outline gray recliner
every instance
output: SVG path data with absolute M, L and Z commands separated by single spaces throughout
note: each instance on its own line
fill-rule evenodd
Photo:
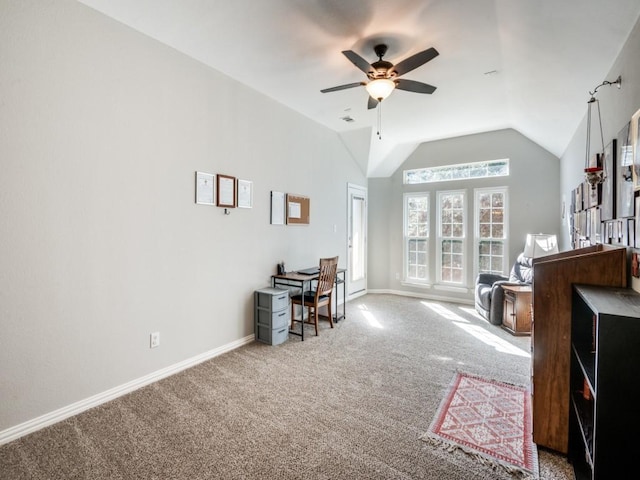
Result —
M 475 307 L 477 312 L 484 318 L 492 324 L 497 325 L 502 324 L 503 314 L 503 304 L 504 294 L 503 285 L 531 285 L 533 278 L 532 258 L 526 257 L 521 253 L 517 258 L 511 270 L 509 277 L 501 275 L 486 273 L 479 274 L 476 280 L 475 289 Z

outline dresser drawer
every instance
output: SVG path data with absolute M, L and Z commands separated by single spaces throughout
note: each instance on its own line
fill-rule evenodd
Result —
M 288 326 L 290 322 L 290 312 L 289 308 L 287 308 L 278 312 L 270 312 L 266 310 L 258 309 L 256 313 L 257 317 L 256 319 L 258 324 L 268 326 L 271 328 L 276 329 L 283 327 Z
M 289 305 L 289 292 L 288 290 L 273 288 L 264 288 L 255 292 L 256 297 L 255 301 L 256 307 L 270 310 L 274 312 L 286 309 Z

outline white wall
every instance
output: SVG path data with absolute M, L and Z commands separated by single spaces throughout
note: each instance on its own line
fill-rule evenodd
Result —
M 387 290 L 437 298 L 446 298 L 469 301 L 473 300 L 473 285 L 475 280 L 472 257 L 473 245 L 471 236 L 467 244 L 467 285 L 469 292 L 460 294 L 442 290 L 417 288 L 404 285 L 395 277 L 398 272 L 402 278 L 403 266 L 403 194 L 407 192 L 429 192 L 432 209 L 436 204 L 435 191 L 467 189 L 468 230 L 472 236 L 474 221 L 473 212 L 474 188 L 508 186 L 509 230 L 509 267 L 523 248 L 526 234 L 533 232 L 559 233 L 561 216 L 559 194 L 559 159 L 513 129 L 498 131 L 424 143 L 405 161 L 391 177 L 383 179 L 369 179 L 369 288 L 373 290 Z M 455 164 L 498 159 L 510 158 L 510 176 L 475 180 L 452 181 L 420 185 L 403 185 L 403 170 L 432 166 Z M 430 241 L 430 275 L 434 282 L 436 277 L 435 241 Z M 430 220 L 430 231 L 433 240 L 436 230 L 436 215 L 432 214 Z
M 0 1 L 0 219 L 0 432 L 208 351 L 245 339 L 253 333 L 252 292 L 268 284 L 277 262 L 284 261 L 290 269 L 316 264 L 320 256 L 341 255 L 341 266 L 346 265 L 346 224 L 347 182 L 366 185 L 366 179 L 335 133 L 185 56 L 114 21 L 75 1 Z M 227 174 L 254 181 L 254 209 L 235 209 L 226 217 L 221 208 L 194 205 L 194 171 Z M 311 197 L 311 226 L 286 227 L 269 225 L 269 196 L 272 189 Z M 160 331 L 161 347 L 149 349 L 149 333 Z

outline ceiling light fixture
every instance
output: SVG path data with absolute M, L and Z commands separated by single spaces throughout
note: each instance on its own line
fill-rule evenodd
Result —
M 370 96 L 374 99 L 380 102 L 387 98 L 392 92 L 395 88 L 396 84 L 391 80 L 382 78 L 373 80 L 367 83 L 365 87 Z
M 364 86 L 371 98 L 377 101 L 377 134 L 379 139 L 381 140 L 382 121 L 382 101 L 388 97 L 392 93 L 396 86 L 396 83 L 392 80 L 385 78 L 373 79 Z
M 593 92 L 588 93 L 592 96 L 588 101 L 587 124 L 586 147 L 585 166 L 584 171 L 587 182 L 590 184 L 592 189 L 596 188 L 598 184 L 602 183 L 606 177 L 608 173 L 603 169 L 606 164 L 604 160 L 604 141 L 602 124 L 599 103 L 595 96 L 599 88 L 605 85 L 616 85 L 620 90 L 621 86 L 621 75 L 615 81 L 611 82 L 606 80 L 595 88 Z M 591 134 L 592 126 L 591 111 L 594 103 L 597 109 L 598 124 L 601 140 L 602 150 L 591 157 L 590 148 L 591 150 Z

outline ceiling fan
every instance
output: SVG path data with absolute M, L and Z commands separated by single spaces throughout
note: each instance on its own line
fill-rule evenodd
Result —
M 403 60 L 395 65 L 383 59 L 388 47 L 384 44 L 379 44 L 373 47 L 378 60 L 370 64 L 359 55 L 351 50 L 341 51 L 352 63 L 367 75 L 368 82 L 358 82 L 342 85 L 321 90 L 322 94 L 364 85 L 369 94 L 368 109 L 374 108 L 383 100 L 388 97 L 395 88 L 416 93 L 431 94 L 437 89 L 433 86 L 422 82 L 398 78 L 401 76 L 423 65 L 439 55 L 438 51 L 433 47 L 415 54 Z

